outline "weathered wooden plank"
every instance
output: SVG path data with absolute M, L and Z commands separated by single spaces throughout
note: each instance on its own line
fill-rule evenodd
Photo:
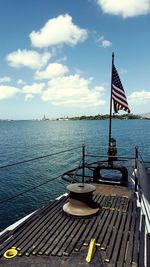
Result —
M 55 227 L 56 223 L 52 226 L 51 224 L 50 226 L 46 232 L 45 234 L 45 232 L 39 237 L 35 243 L 34 241 L 34 247 L 33 249 L 31 248 L 28 249 L 28 253 L 31 253 L 31 251 L 33 255 L 36 255 L 42 248 L 43 247 L 47 244 L 49 244 L 49 248 L 52 245 L 54 249 L 54 246 L 59 242 L 59 244 L 58 249 L 60 245 L 60 240 L 62 236 L 66 234 L 67 229 L 69 228 L 73 221 L 73 220 L 66 218 L 66 219 L 62 221 L 62 231 L 58 226 L 58 230 L 57 228 L 55 232 L 54 225 Z M 52 236 L 54 236 L 54 238 L 52 241 Z
M 7 237 L 3 238 L 5 234 L 6 237 L 6 233 L 4 233 L 4 234 L 0 236 L 0 245 L 4 240 L 8 239 L 6 238 L 10 236 L 14 235 L 13 236 L 19 231 L 19 235 L 22 231 L 22 230 L 28 227 L 28 225 L 30 225 L 32 221 L 38 220 L 39 213 L 40 214 L 42 214 L 49 209 L 54 205 L 54 201 L 50 201 L 49 203 L 45 205 L 40 209 L 36 211 L 28 218 L 17 226 L 15 227 L 16 228 L 10 231 L 7 231 Z
M 136 219 L 135 234 L 133 247 L 133 251 L 132 264 L 136 264 L 138 265 L 139 249 L 139 234 L 140 230 L 139 232 L 140 228 L 139 230 L 140 224 L 140 212 L 141 210 L 139 206 L 137 209 Z
M 26 231 L 25 232 L 23 236 L 21 235 L 19 240 L 15 240 L 17 241 L 15 243 L 17 247 L 24 247 L 29 240 L 31 240 L 36 234 L 40 235 L 40 231 L 44 232 L 43 231 L 50 226 L 48 225 L 54 222 L 55 224 L 55 220 L 59 215 L 62 216 L 60 206 L 58 206 L 54 208 L 52 212 L 50 211 L 46 216 L 42 218 L 32 227 Z
M 113 209 L 113 211 L 116 207 L 118 199 L 117 196 L 112 196 L 112 202 L 111 209 Z
M 41 217 L 40 214 L 40 209 L 37 215 L 39 216 L 34 215 L 36 216 L 31 218 L 31 223 L 29 219 L 27 222 L 28 222 L 27 228 L 25 224 L 23 228 L 20 228 L 20 230 L 15 232 L 15 230 L 14 229 L 14 234 L 7 240 L 1 245 L 0 250 L 0 256 L 8 249 L 13 246 L 16 246 L 16 242 L 18 242 L 23 238 L 25 234 L 31 232 L 29 231 L 33 231 L 33 229 L 38 227 L 39 224 L 43 221 L 49 216 L 48 211 L 48 210 L 52 212 L 50 213 L 56 212 L 60 204 L 66 200 L 66 198 L 64 198 L 60 200 L 61 201 L 55 200 L 51 205 L 51 202 L 49 207 L 48 205 L 48 208 L 46 216 Z M 17 228 L 18 230 L 18 227 Z
M 104 198 L 104 195 L 102 195 L 98 193 L 97 192 L 97 197 L 93 200 L 96 202 L 97 202 L 100 206 Z
M 75 251 L 79 251 L 83 243 L 84 243 L 87 236 L 91 230 L 93 226 L 93 225 L 95 222 L 97 218 L 98 217 L 96 217 L 92 219 L 88 219 L 87 224 L 87 226 L 84 232 L 83 233 L 83 234 L 80 239 L 80 241 L 79 239 L 75 247 Z
M 119 253 L 119 250 L 123 236 L 123 232 L 127 216 L 126 213 L 123 213 L 121 223 L 119 228 L 118 231 L 116 240 L 113 251 L 112 256 L 111 262 L 115 264 L 116 264 Z
M 117 200 L 115 208 L 116 210 L 120 210 L 120 206 L 121 198 L 119 195 L 117 198 Z
M 98 205 L 99 203 L 101 207 L 102 205 L 102 204 L 105 198 L 105 195 L 103 195 L 99 198 L 101 199 L 98 199 L 97 203 L 98 201 Z
M 12 232 L 12 231 L 7 230 L 7 231 L 3 233 L 0 237 L 0 244 L 2 245 L 5 240 L 7 240 L 7 238 L 9 238 Z
M 93 195 L 93 201 L 98 202 L 96 201 L 100 198 L 100 194 L 96 192 L 94 192 Z
M 122 242 L 120 248 L 120 252 L 117 264 L 117 267 L 122 267 L 124 263 L 125 258 L 125 254 L 127 246 L 127 243 L 129 235 L 130 224 L 132 217 L 132 204 L 133 204 L 131 200 L 129 203 L 129 205 L 128 210 L 126 223 L 124 231 L 123 236 Z
M 65 255 L 69 255 L 73 250 L 78 251 L 84 242 L 88 245 L 91 238 L 96 237 L 96 243 L 98 240 L 101 245 L 105 244 L 106 252 L 104 259 L 107 261 L 111 260 L 109 265 L 119 267 L 123 266 L 125 257 L 125 251 L 127 247 L 127 242 L 131 243 L 131 238 L 134 242 L 134 246 L 136 246 L 136 237 L 137 221 L 135 224 L 133 232 L 133 237 L 128 239 L 130 222 L 132 215 L 132 209 L 130 208 L 131 204 L 128 205 L 128 199 L 123 197 L 113 196 L 104 196 L 99 194 L 95 194 L 94 199 L 97 203 L 104 203 L 105 205 L 97 216 L 90 218 L 84 218 L 80 219 L 66 216 L 61 210 L 62 205 L 58 204 L 52 209 L 52 213 L 46 209 L 41 212 L 36 219 L 36 224 L 28 225 L 28 233 L 25 229 L 21 230 L 25 234 L 20 238 L 10 243 L 14 242 L 19 245 L 20 243 L 20 255 L 27 254 L 25 255 L 35 254 L 56 255 L 60 256 Z M 117 248 L 121 245 L 120 251 L 124 241 L 123 263 L 122 265 L 118 265 L 121 253 Z M 133 200 L 133 218 L 136 213 L 136 202 Z M 134 248 L 131 255 L 132 263 L 134 258 Z M 130 230 L 132 230 L 133 219 L 132 221 Z M 18 236 L 19 230 L 16 234 L 16 239 Z M 118 206 L 122 211 L 118 211 Z M 127 214 L 123 212 L 128 210 Z M 127 249 L 127 257 L 129 257 Z M 135 250 L 135 256 L 137 251 Z M 109 259 L 107 256 L 109 253 Z
M 101 218 L 101 213 L 97 218 L 97 219 L 88 235 L 85 240 L 84 245 L 87 246 L 89 245 L 91 238 L 96 238 L 96 243 L 100 242 L 97 240 L 97 236 L 98 237 L 100 232 L 103 225 L 106 220 L 109 213 L 109 210 L 105 210 L 105 212 L 104 212 L 102 217 Z
M 60 250 L 61 247 L 59 243 L 60 242 L 56 243 L 56 241 L 57 237 L 59 241 L 59 238 L 61 238 L 61 233 L 63 233 L 63 237 L 65 233 L 64 230 L 65 228 L 68 223 L 71 225 L 70 223 L 70 219 L 66 217 L 63 217 L 63 221 L 62 222 L 61 221 L 59 225 L 57 224 L 54 228 L 52 233 L 50 233 L 50 237 L 48 234 L 47 239 L 44 246 L 43 247 L 40 251 L 41 254 L 41 252 L 47 255 L 49 255 L 51 252 L 55 247 L 57 245 Z
M 120 209 L 124 212 L 126 212 L 128 207 L 128 201 L 129 203 L 128 198 L 129 197 L 122 197 L 121 201 L 121 205 Z
M 72 238 L 71 242 L 65 251 L 65 255 L 70 255 L 70 254 L 72 251 L 72 249 L 73 251 L 77 242 L 80 238 L 80 237 L 82 234 L 85 228 L 85 226 L 87 226 L 87 222 L 86 225 L 84 219 L 83 221 L 81 221 L 79 230 L 77 230 L 77 231 L 73 238 Z
M 97 239 L 96 240 L 97 246 L 98 244 L 98 239 L 103 227 L 104 223 L 105 223 L 107 214 L 109 214 L 109 211 L 104 209 L 102 209 L 99 217 L 99 222 L 98 226 L 95 231 L 94 234 L 95 235 L 90 237 L 93 238 Z M 91 242 L 90 241 L 90 240 L 88 241 L 88 239 L 86 239 L 85 243 L 86 245 L 86 242 Z
M 72 226 L 72 221 L 70 225 L 68 224 L 66 229 L 63 230 L 63 231 L 59 236 L 59 241 L 57 237 L 56 241 L 59 242 L 59 246 L 56 246 L 53 250 L 51 254 L 52 255 L 56 255 L 60 248 L 61 247 L 63 246 L 65 241 L 68 237 L 68 229 L 69 231 L 71 224 Z M 89 220 L 88 219 L 84 219 L 86 220 L 83 220 L 83 222 L 76 236 L 79 236 L 84 233 L 84 230 L 87 226 Z M 62 233 L 64 232 L 65 230 L 65 233 Z M 55 244 L 55 241 L 54 242 Z
M 44 217 L 42 218 L 38 218 L 38 222 L 37 220 L 31 222 L 31 224 L 26 228 L 22 230 L 24 231 L 21 231 L 21 234 L 19 230 L 16 234 L 17 235 L 12 235 L 9 239 L 4 242 L 0 252 L 0 256 L 2 256 L 5 251 L 12 247 L 17 247 L 18 250 L 20 250 L 19 245 L 20 244 L 25 240 L 26 240 L 28 236 L 30 236 L 31 233 L 34 232 L 35 229 L 40 225 L 41 225 L 41 222 L 45 219 Z M 57 208 L 55 207 L 54 208 L 54 210 L 57 214 Z M 49 215 L 50 214 L 47 214 L 46 219 Z M 56 211 L 55 209 L 56 208 Z
M 132 259 L 133 250 L 130 248 L 133 248 L 134 235 L 135 229 L 136 217 L 136 213 L 134 212 L 133 211 L 132 218 L 130 231 L 129 238 L 127 251 L 126 258 L 125 267 L 129 267 L 131 265 Z
M 62 239 L 61 240 L 62 244 L 63 243 L 67 240 L 69 235 L 70 235 L 71 231 L 73 230 L 77 223 L 77 221 L 76 220 L 72 220 L 72 222 L 67 232 L 67 234 L 63 235 Z M 46 250 L 50 247 L 50 242 L 46 243 L 45 244 L 38 252 L 39 255 L 45 254 Z M 48 255 L 48 251 L 46 254 Z M 60 246 L 59 249 L 60 251 Z M 61 247 L 62 249 L 62 246 Z
M 96 236 L 96 234 L 94 235 L 97 241 L 97 243 L 100 247 L 104 238 L 107 233 L 108 227 L 111 222 L 112 217 L 114 212 L 113 210 L 109 210 L 107 218 L 104 222 L 103 220 L 103 224 L 102 221 L 98 230 L 98 234 Z
M 65 241 L 63 245 L 57 254 L 58 256 L 62 256 L 65 251 L 70 244 L 75 235 L 79 229 L 80 227 L 80 223 L 79 225 L 78 220 L 75 220 L 75 221 L 74 225 L 73 223 L 68 232 L 68 234 L 67 239 Z M 83 220 L 82 218 L 81 220 Z
M 109 200 L 108 201 L 108 207 L 109 209 L 112 208 L 113 203 L 115 199 L 115 197 L 111 195 Z
M 111 196 L 104 196 L 104 197 L 101 204 L 102 208 L 109 209 L 111 204 Z
M 136 212 L 137 206 L 137 200 L 135 196 L 132 200 L 132 212 Z
M 114 211 L 113 212 L 113 216 L 107 230 L 107 232 L 105 236 L 104 240 L 101 245 L 101 250 L 106 250 L 108 243 L 110 239 L 111 234 L 115 223 L 118 215 L 119 214 L 117 210 L 116 210 Z
M 111 258 L 112 252 L 113 251 L 116 238 L 118 230 L 121 220 L 122 216 L 122 212 L 119 212 L 119 215 L 118 215 L 116 223 L 113 229 L 113 234 L 112 232 L 111 240 L 108 247 L 107 246 L 105 258 L 104 260 L 105 262 L 109 262 Z
M 54 232 L 64 220 L 64 218 L 62 214 L 61 212 L 57 218 L 57 219 L 56 223 L 54 219 L 52 226 L 51 224 L 49 224 L 41 225 L 39 229 L 37 229 L 30 234 L 27 239 L 26 238 L 22 244 L 20 244 L 20 246 L 21 250 L 19 254 L 22 255 L 33 245 L 35 245 L 33 244 L 39 240 L 37 239 L 43 239 L 43 235 L 44 235 L 46 239 L 47 239 L 49 235 L 49 231 L 52 230 L 51 234 L 55 233 Z M 48 230 L 49 226 L 50 228 L 50 229 L 49 228 Z

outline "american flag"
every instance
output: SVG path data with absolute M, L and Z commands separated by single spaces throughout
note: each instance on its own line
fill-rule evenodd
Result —
M 114 109 L 115 113 L 118 113 L 119 110 L 124 110 L 128 112 L 129 114 L 130 112 L 130 108 L 129 110 L 127 99 L 125 95 L 125 91 L 124 90 L 120 79 L 117 71 L 114 64 L 113 63 L 112 76 L 112 97 L 114 105 Z

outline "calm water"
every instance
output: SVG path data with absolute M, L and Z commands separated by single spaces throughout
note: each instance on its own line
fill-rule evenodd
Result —
M 0 202 L 4 200 L 52 178 L 76 166 L 81 158 L 81 147 L 84 143 L 87 147 L 87 152 L 92 153 L 100 154 L 104 152 L 104 146 L 107 146 L 108 134 L 108 120 L 103 121 L 22 121 L 0 122 L 0 164 L 1 166 L 6 164 L 24 160 L 80 146 L 80 148 L 70 152 L 47 158 L 11 167 L 0 169 Z M 56 180 L 40 187 L 13 200 L 0 204 L 0 231 L 20 218 L 30 213 L 38 208 L 49 200 L 54 198 L 65 192 L 66 183 L 59 178 Z M 149 160 L 150 128 L 150 121 L 146 120 L 117 120 L 113 122 L 113 136 L 117 141 L 118 147 L 127 147 L 124 149 L 119 149 L 119 155 L 134 156 L 134 146 L 139 145 L 145 160 Z

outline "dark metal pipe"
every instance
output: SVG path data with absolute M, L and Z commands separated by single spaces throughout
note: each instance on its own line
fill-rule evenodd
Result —
M 85 171 L 85 145 L 83 145 L 82 148 L 82 183 L 84 183 Z

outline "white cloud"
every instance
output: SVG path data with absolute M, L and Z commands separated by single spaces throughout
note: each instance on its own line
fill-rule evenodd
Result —
M 104 36 L 101 36 L 98 41 L 99 41 L 101 46 L 104 48 L 106 48 L 112 45 L 112 42 L 108 40 L 104 39 Z
M 77 43 L 82 42 L 87 38 L 87 30 L 79 28 L 79 27 L 72 22 L 72 17 L 67 14 L 65 15 L 61 15 L 56 18 L 51 19 L 45 24 L 43 28 L 39 29 L 41 30 L 36 32 L 35 31 L 31 32 L 30 35 L 31 42 L 34 47 L 37 47 L 42 48 L 51 46 L 55 45 L 66 44 L 72 46 L 76 45 Z
M 51 56 L 52 55 L 48 52 L 43 52 L 45 53 L 41 54 L 35 51 L 31 50 L 25 50 L 27 49 L 22 50 L 18 49 L 18 50 L 11 53 L 7 55 L 6 60 L 7 58 L 8 63 L 10 66 L 18 68 L 23 67 L 28 67 L 32 69 L 37 69 L 42 67 L 46 65 Z
M 99 105 L 100 106 L 105 104 L 105 100 L 102 100 L 102 96 L 104 92 L 104 88 L 102 87 L 96 87 L 92 90 L 90 90 L 89 85 L 90 85 L 90 81 L 80 77 L 80 76 L 76 74 L 77 75 L 72 75 L 64 77 L 60 77 L 52 80 L 48 82 L 48 89 L 44 91 L 42 95 L 42 99 L 45 101 L 50 101 L 52 104 L 62 106 L 69 107 L 76 106 L 80 106 L 81 108 L 86 106 L 94 107 Z
M 59 76 L 62 76 L 69 71 L 67 67 L 68 66 L 63 65 L 59 63 L 51 63 L 53 64 L 49 64 L 45 70 L 41 71 L 36 71 L 35 75 L 35 79 L 39 80 L 46 79 L 50 79 L 55 78 Z
M 28 101 L 34 98 L 35 97 L 31 94 L 27 94 L 25 97 L 25 101 Z
M 112 43 L 108 40 L 102 40 L 101 43 L 102 47 L 106 48 L 112 45 Z
M 11 80 L 11 78 L 7 76 L 2 76 L 4 77 L 0 77 L 0 83 L 10 82 Z
M 114 0 L 97 0 L 98 5 L 99 5 L 104 13 L 112 14 L 115 15 L 119 15 L 125 18 L 128 17 L 132 17 L 140 15 L 144 15 L 150 12 L 150 0 L 120 0 L 122 1 Z
M 22 92 L 29 95 L 36 94 L 41 94 L 45 86 L 45 84 L 43 83 L 34 83 L 31 85 L 27 85 L 22 88 Z
M 75 73 L 79 75 L 80 76 L 84 76 L 85 74 L 86 73 L 82 70 L 78 68 L 75 68 Z M 91 77 L 90 79 L 92 79 Z
M 27 83 L 21 79 L 20 78 L 17 82 L 17 84 L 22 85 L 23 85 Z
M 21 91 L 17 88 L 10 86 L 1 85 L 0 88 L 0 100 L 12 98 L 19 92 Z
M 140 91 L 136 91 L 132 93 L 129 97 L 130 102 L 138 105 L 141 104 L 139 105 L 143 104 L 150 103 L 150 91 L 147 91 L 144 90 Z

